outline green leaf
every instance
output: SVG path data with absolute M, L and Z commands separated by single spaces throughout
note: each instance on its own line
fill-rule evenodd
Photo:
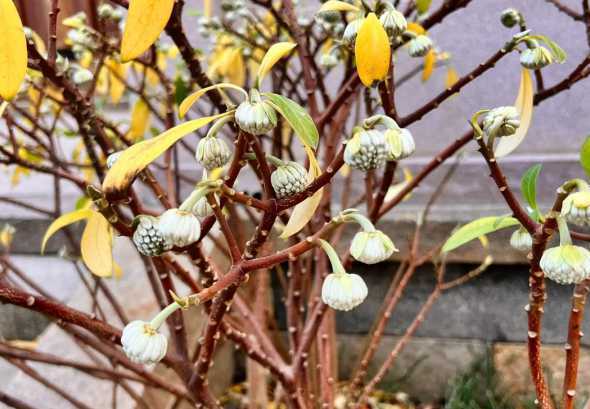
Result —
M 555 42 L 548 37 L 543 35 L 536 35 L 532 36 L 540 40 L 545 43 L 550 50 L 553 55 L 558 63 L 563 63 L 567 57 L 567 53 Z
M 416 8 L 419 14 L 423 14 L 427 12 L 431 5 L 432 1 L 433 0 L 416 0 Z
M 582 146 L 580 150 L 580 163 L 582 167 L 588 176 L 590 176 L 590 136 L 588 136 L 582 145 Z
M 175 101 L 177 105 L 180 105 L 184 99 L 188 96 L 190 92 L 188 83 L 179 75 L 180 76 L 177 76 L 174 83 L 175 87 Z
M 314 122 L 307 112 L 293 100 L 274 93 L 264 93 L 263 95 L 267 97 L 276 109 L 288 122 L 304 145 L 316 149 L 319 141 L 319 134 Z
M 521 188 L 523 196 L 526 201 L 532 210 L 534 216 L 538 215 L 538 207 L 536 197 L 536 192 L 537 182 L 538 176 L 542 168 L 542 164 L 538 164 L 531 167 L 526 171 L 521 180 Z
M 512 217 L 500 216 L 501 217 L 492 216 L 488 217 L 484 217 L 473 221 L 463 226 L 453 233 L 445 243 L 442 249 L 443 252 L 448 252 L 453 250 L 472 240 L 484 235 L 501 229 L 519 224 L 518 220 Z

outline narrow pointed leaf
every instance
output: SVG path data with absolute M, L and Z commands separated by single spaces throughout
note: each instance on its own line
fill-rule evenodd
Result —
M 322 199 L 323 189 L 319 189 L 313 195 L 297 205 L 294 209 L 288 222 L 280 237 L 285 239 L 295 234 L 305 227 L 313 217 Z M 309 159 L 310 165 L 308 173 L 308 182 L 311 182 L 321 174 L 321 170 L 316 158 L 311 148 L 307 147 L 305 149 Z
M 134 106 L 132 113 L 130 129 L 129 128 L 128 136 L 132 141 L 136 141 L 143 138 L 147 128 L 149 124 L 150 115 L 150 111 L 148 106 L 143 99 L 138 99 Z
M 359 12 L 360 10 L 359 8 L 349 3 L 342 1 L 334 0 L 330 0 L 322 4 L 322 5 L 318 11 L 318 13 L 324 12 L 337 11 L 348 11 Z
M 542 164 L 538 164 L 531 167 L 526 171 L 521 180 L 521 188 L 523 196 L 526 201 L 535 214 L 538 214 L 538 207 L 536 198 L 536 194 L 537 182 L 539 174 L 542 168 Z
M 268 98 L 276 109 L 287 121 L 303 144 L 303 145 L 316 149 L 319 141 L 319 134 L 314 122 L 305 109 L 289 98 L 273 93 L 264 93 L 264 96 Z
M 272 45 L 268 50 L 264 56 L 262 60 L 258 69 L 257 78 L 257 83 L 261 83 L 263 79 L 277 62 L 288 54 L 296 47 L 296 43 L 286 42 L 281 42 Z
M 92 212 L 82 235 L 80 247 L 83 261 L 92 273 L 100 277 L 108 277 L 112 275 L 113 271 L 112 244 L 113 239 L 112 228 L 108 221 L 99 212 Z
M 6 100 L 11 100 L 16 96 L 25 77 L 28 63 L 26 40 L 21 20 L 13 0 L 0 0 L 0 97 Z
M 183 100 L 179 107 L 179 114 L 180 118 L 183 118 L 193 105 L 206 93 L 213 90 L 218 89 L 225 88 L 229 88 L 241 91 L 248 99 L 248 93 L 242 88 L 236 85 L 229 83 L 219 83 L 199 90 L 191 94 Z
M 213 121 L 229 114 L 228 113 L 206 117 L 186 122 L 168 130 L 157 137 L 140 142 L 132 146 L 124 151 L 107 174 L 103 183 L 103 190 L 106 195 L 117 197 L 124 192 L 136 176 L 147 166 L 180 139 Z
M 489 217 L 484 217 L 471 222 L 463 226 L 453 233 L 445 243 L 442 249 L 442 252 L 449 252 L 479 237 L 507 227 L 513 226 L 519 224 L 518 220 L 512 217 L 500 217 L 493 216 Z
M 529 70 L 522 68 L 521 81 L 518 95 L 516 100 L 515 105 L 520 115 L 520 125 L 515 134 L 507 137 L 500 138 L 500 140 L 496 147 L 495 154 L 496 157 L 502 157 L 507 155 L 514 151 L 523 141 L 528 131 L 532 120 L 534 89 L 531 75 Z
M 372 85 L 374 81 L 379 81 L 385 79 L 389 69 L 391 53 L 388 35 L 378 19 L 374 13 L 370 13 L 363 22 L 358 32 L 355 42 L 355 57 L 358 74 L 363 84 L 368 87 Z
M 61 216 L 51 223 L 44 236 L 42 242 L 41 249 L 41 253 L 44 253 L 46 245 L 51 236 L 61 229 L 69 225 L 79 221 L 84 220 L 88 218 L 92 215 L 93 211 L 87 208 L 85 208 L 68 213 Z
M 590 136 L 587 136 L 580 150 L 580 163 L 582 167 L 588 176 L 590 177 Z
M 121 59 L 124 61 L 129 61 L 141 55 L 156 41 L 164 29 L 171 15 L 174 6 L 175 0 L 130 0 L 129 5 L 129 9 L 122 40 L 121 49 Z
M 432 48 L 424 57 L 424 66 L 422 74 L 422 81 L 426 82 L 431 76 L 434 71 L 434 70 L 436 63 L 436 54 L 435 52 Z

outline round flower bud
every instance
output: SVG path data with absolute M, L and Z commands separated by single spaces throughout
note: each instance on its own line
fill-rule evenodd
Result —
M 320 60 L 320 65 L 325 68 L 328 69 L 332 68 L 338 65 L 338 59 L 334 54 L 330 53 L 325 53 L 321 55 Z
M 89 70 L 83 68 L 79 68 L 74 70 L 74 72 L 72 76 L 72 81 L 77 85 L 81 85 L 87 83 L 92 80 L 94 76 L 93 75 Z
M 526 68 L 534 70 L 539 69 L 551 64 L 553 61 L 553 57 L 550 51 L 546 48 L 542 46 L 538 46 L 534 48 L 529 48 L 525 50 L 521 53 L 520 60 L 521 65 Z
M 198 162 L 208 170 L 211 170 L 223 166 L 228 163 L 232 155 L 231 151 L 227 144 L 222 140 L 214 136 L 206 136 L 200 140 L 197 146 L 196 153 L 195 155 Z
M 415 149 L 415 144 L 414 139 L 411 133 L 408 129 L 404 128 L 402 129 L 388 129 L 385 134 L 386 139 L 390 147 L 387 158 L 388 161 L 399 160 L 408 157 L 414 153 Z
M 508 8 L 503 11 L 500 18 L 502 23 L 505 27 L 510 28 L 514 27 L 516 25 L 521 23 L 522 17 L 519 11 L 513 8 Z
M 199 239 L 201 231 L 200 227 L 200 223 L 198 219 L 193 213 L 173 208 L 165 211 L 159 218 L 159 225 L 161 233 L 167 241 L 178 247 L 185 247 L 195 242 Z
M 364 301 L 368 294 L 368 289 L 363 279 L 358 274 L 349 274 L 345 272 L 330 273 L 325 279 L 322 286 L 322 292 L 321 297 L 323 302 L 335 310 L 348 311 L 359 305 Z
M 566 220 L 577 225 L 583 226 L 586 225 L 590 225 L 590 191 L 584 190 L 569 194 L 564 201 L 562 206 L 561 215 L 565 217 Z
M 98 16 L 102 19 L 109 19 L 113 17 L 114 9 L 110 4 L 104 3 L 98 7 Z
M 374 264 L 385 261 L 396 251 L 398 251 L 391 239 L 381 231 L 376 230 L 374 231 L 359 231 L 354 237 L 352 241 L 350 251 L 352 256 L 357 260 L 366 264 Z
M 494 108 L 487 113 L 483 121 L 483 129 L 486 134 L 490 136 L 501 137 L 513 135 L 520 125 L 519 114 L 516 108 L 512 106 L 504 106 L 502 107 Z
M 355 133 L 351 139 L 347 143 L 344 154 L 344 161 L 350 166 L 357 169 L 365 171 L 371 170 L 379 167 L 383 165 L 387 157 L 390 147 L 383 133 L 377 130 L 365 130 L 364 129 Z
M 569 244 L 567 245 L 562 245 L 548 249 L 544 252 L 540 261 L 540 265 L 546 276 L 548 278 L 560 284 L 576 284 L 590 278 L 590 252 L 582 247 Z
M 235 120 L 240 129 L 248 133 L 255 135 L 259 135 L 267 133 L 275 127 L 277 123 L 277 116 L 273 107 L 265 101 L 255 101 L 257 102 L 243 101 L 238 107 L 235 113 Z
M 133 241 L 136 247 L 141 254 L 152 257 L 157 256 L 172 248 L 172 244 L 166 240 L 160 230 L 158 219 L 152 216 L 145 215 L 141 215 L 136 219 L 139 221 L 133 235 Z
M 282 198 L 290 196 L 300 192 L 304 190 L 307 184 L 307 172 L 305 168 L 297 162 L 289 161 L 283 165 L 279 165 L 275 171 L 271 175 L 271 182 L 274 190 L 278 198 Z
M 124 353 L 134 362 L 144 364 L 153 364 L 158 362 L 165 356 L 167 349 L 167 338 L 161 334 L 148 322 L 139 320 L 135 320 L 126 325 L 122 333 L 121 342 Z
M 122 151 L 118 151 L 111 154 L 107 157 L 106 162 L 107 169 L 111 169 L 121 155 Z
M 426 55 L 430 50 L 433 46 L 432 40 L 428 36 L 424 35 L 418 35 L 408 43 L 408 52 L 411 57 L 422 57 Z
M 515 249 L 519 251 L 527 252 L 531 251 L 532 245 L 532 237 L 525 228 L 520 227 L 520 228 L 514 231 L 511 236 L 510 241 L 510 245 Z
M 344 31 L 342 38 L 342 42 L 347 45 L 352 46 L 354 43 L 357 34 L 364 19 L 355 19 L 348 23 Z
M 395 8 L 391 7 L 383 13 L 380 17 L 380 21 L 383 27 L 387 32 L 389 34 L 393 36 L 401 35 L 407 28 L 407 22 L 403 14 L 397 10 Z
M 204 218 L 212 214 L 213 214 L 213 209 L 209 203 L 206 197 L 201 197 L 195 204 L 192 209 L 192 213 L 196 215 L 197 217 Z

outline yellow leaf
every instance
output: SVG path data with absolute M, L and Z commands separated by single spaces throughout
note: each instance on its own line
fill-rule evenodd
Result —
M 236 85 L 229 83 L 219 83 L 199 90 L 191 94 L 185 98 L 182 102 L 179 107 L 179 115 L 182 119 L 190 109 L 205 93 L 214 89 L 229 88 L 241 91 L 248 99 L 248 93 L 240 87 Z
M 287 224 L 280 237 L 285 239 L 295 234 L 308 224 L 313 217 L 322 199 L 323 189 L 319 189 L 313 195 L 297 205 L 295 207 Z M 322 172 L 313 151 L 310 147 L 304 146 L 309 159 L 310 167 L 308 173 L 308 182 L 310 183 L 318 177 Z
M 132 141 L 136 141 L 143 138 L 149 123 L 150 113 L 148 105 L 146 104 L 144 100 L 140 98 L 135 104 L 132 112 L 131 123 L 130 130 L 129 128 L 128 136 Z
M 510 136 L 501 138 L 495 149 L 495 157 L 502 157 L 507 155 L 513 151 L 521 144 L 525 137 L 532 121 L 534 89 L 531 75 L 528 69 L 523 68 L 521 72 L 521 80 L 518 94 L 515 105 L 520 115 L 520 125 L 515 134 Z
M 489 247 L 489 240 L 486 235 L 481 235 L 483 236 L 479 236 L 478 238 L 483 248 L 486 249 Z
M 43 56 L 47 55 L 47 50 L 45 44 L 43 40 L 39 35 L 38 33 L 33 30 L 29 28 L 32 39 L 39 53 Z
M 358 74 L 363 84 L 369 88 L 375 80 L 379 81 L 385 79 L 389 69 L 391 52 L 388 35 L 382 26 L 379 20 L 374 13 L 370 13 L 363 22 L 358 32 L 355 43 L 355 56 Z
M 79 209 L 63 215 L 51 223 L 44 236 L 42 242 L 41 249 L 41 253 L 43 253 L 45 249 L 47 242 L 51 236 L 64 227 L 70 224 L 89 218 L 93 213 L 93 211 L 89 209 Z
M 92 212 L 82 235 L 80 247 L 82 258 L 89 270 L 94 274 L 100 277 L 110 277 L 113 273 L 112 243 L 113 239 L 112 227 L 109 222 L 105 219 L 103 215 L 97 212 Z
M 234 112 L 230 111 L 225 113 L 189 121 L 168 130 L 157 137 L 140 142 L 123 151 L 121 155 L 107 174 L 102 186 L 106 195 L 116 195 L 124 192 L 138 174 L 147 166 L 180 139 L 201 127 L 215 120 Z
M 25 35 L 20 17 L 16 8 L 12 0 L 0 0 L 0 96 L 6 100 L 10 100 L 14 98 L 18 92 L 26 74 L 28 62 L 26 40 Z
M 384 200 L 389 201 L 396 197 L 413 179 L 413 176 L 409 168 L 403 168 L 404 177 L 404 181 L 391 186 L 388 190 Z M 412 193 L 410 192 L 403 196 L 405 197 L 401 200 L 406 201 L 411 197 Z
M 203 15 L 208 18 L 210 18 L 212 15 L 212 0 L 204 0 L 204 8 Z
M 113 275 L 116 279 L 120 279 L 123 275 L 123 271 L 121 266 L 117 263 L 113 261 Z
M 436 54 L 435 52 L 432 48 L 424 57 L 424 68 L 422 74 L 422 81 L 426 82 L 431 76 L 434 70 L 436 63 Z
M 408 22 L 407 26 L 407 30 L 414 33 L 418 35 L 422 35 L 426 33 L 426 31 L 420 24 L 413 22 Z
M 343 1 L 333 0 L 329 0 L 322 5 L 318 11 L 318 13 L 332 11 L 348 11 L 359 12 L 360 10 L 359 8 L 349 3 Z
M 128 66 L 117 61 L 113 59 L 108 59 L 105 63 L 109 70 L 109 75 L 110 95 L 112 103 L 116 105 L 120 102 L 126 88 L 125 82 L 127 71 Z
M 144 53 L 158 38 L 165 27 L 171 15 L 174 6 L 175 0 L 130 0 L 128 15 L 123 35 L 121 47 L 121 59 L 125 62 L 133 59 Z
M 296 47 L 296 43 L 286 42 L 281 42 L 272 45 L 268 50 L 264 56 L 258 70 L 257 77 L 257 83 L 260 84 L 265 76 L 280 59 L 284 57 L 288 54 Z
M 454 68 L 449 66 L 447 70 L 447 72 L 445 80 L 445 86 L 447 89 L 452 87 L 452 86 L 456 84 L 459 79 L 459 76 L 457 72 Z
M 11 247 L 10 246 L 13 240 L 14 234 L 16 230 L 13 226 L 9 224 L 5 224 L 1 231 L 0 232 L 0 245 L 7 249 Z

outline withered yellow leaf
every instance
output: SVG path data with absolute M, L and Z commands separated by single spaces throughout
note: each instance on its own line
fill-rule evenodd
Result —
M 102 214 L 96 212 L 92 212 L 82 235 L 80 247 L 82 258 L 89 270 L 94 274 L 100 277 L 110 277 L 113 273 L 113 267 L 112 246 L 113 238 L 112 227 Z
M 436 54 L 435 52 L 432 48 L 424 57 L 424 66 L 422 74 L 422 81 L 426 82 L 431 76 L 434 70 L 436 63 Z
M 204 0 L 203 9 L 203 15 L 208 18 L 210 18 L 212 15 L 212 0 Z
M 318 13 L 324 12 L 335 11 L 350 11 L 357 12 L 361 10 L 354 5 L 343 1 L 334 0 L 330 0 L 322 4 L 322 5 L 318 11 Z
M 299 232 L 313 217 L 322 199 L 323 189 L 319 189 L 313 195 L 297 205 L 295 207 L 288 222 L 280 236 L 281 238 L 285 239 Z M 309 159 L 310 165 L 308 173 L 308 183 L 310 183 L 318 177 L 321 173 L 321 169 L 312 149 L 308 146 L 304 146 Z
M 426 31 L 420 24 L 413 22 L 408 22 L 407 26 L 407 30 L 414 33 L 418 35 L 422 35 L 426 33 Z
M 363 84 L 368 87 L 372 85 L 374 81 L 379 81 L 385 79 L 389 69 L 391 52 L 388 35 L 378 19 L 374 13 L 370 13 L 362 23 L 357 35 L 355 43 L 355 57 L 358 74 Z
M 41 253 L 43 253 L 45 249 L 47 242 L 51 236 L 61 229 L 68 225 L 72 224 L 81 220 L 88 219 L 94 212 L 90 209 L 86 208 L 73 211 L 65 214 L 61 216 L 51 223 L 44 236 L 42 242 L 41 249 Z
M 130 129 L 129 128 L 128 137 L 133 141 L 137 141 L 143 137 L 149 124 L 150 115 L 150 111 L 148 106 L 144 100 L 140 98 L 137 101 L 134 106 L 132 113 Z
M 268 50 L 264 56 L 262 60 L 258 69 L 257 78 L 257 83 L 260 84 L 263 79 L 277 62 L 288 54 L 296 47 L 296 43 L 286 42 L 281 42 L 272 45 Z
M 448 67 L 447 72 L 445 80 L 445 86 L 447 89 L 452 87 L 452 86 L 456 84 L 459 79 L 459 76 L 457 72 L 453 67 Z
M 109 70 L 109 87 L 111 102 L 116 105 L 119 103 L 124 93 L 126 88 L 125 83 L 127 72 L 128 64 L 123 64 L 113 59 L 108 59 L 105 63 Z
M 103 190 L 106 195 L 117 196 L 125 191 L 137 175 L 147 166 L 175 143 L 182 138 L 201 127 L 215 120 L 231 113 L 231 112 L 189 121 L 168 130 L 157 137 L 140 142 L 126 149 L 108 172 L 103 183 Z
M 229 83 L 219 83 L 199 90 L 191 94 L 185 98 L 182 102 L 179 107 L 179 114 L 180 118 L 183 118 L 192 106 L 206 93 L 214 89 L 229 88 L 241 91 L 248 99 L 248 93 L 242 88 L 236 85 Z
M 523 68 L 521 72 L 521 80 L 518 94 L 515 105 L 520 115 L 520 125 L 515 134 L 501 138 L 495 149 L 495 157 L 501 157 L 506 156 L 516 149 L 521 144 L 525 137 L 532 121 L 534 92 L 533 81 L 529 70 Z
M 121 49 L 121 59 L 124 61 L 129 61 L 141 55 L 156 41 L 164 29 L 171 15 L 174 6 L 175 0 L 130 0 L 129 5 L 129 9 L 122 40 Z
M 26 40 L 21 20 L 13 0 L 0 0 L 0 97 L 6 100 L 11 100 L 16 96 L 25 77 L 28 63 Z

